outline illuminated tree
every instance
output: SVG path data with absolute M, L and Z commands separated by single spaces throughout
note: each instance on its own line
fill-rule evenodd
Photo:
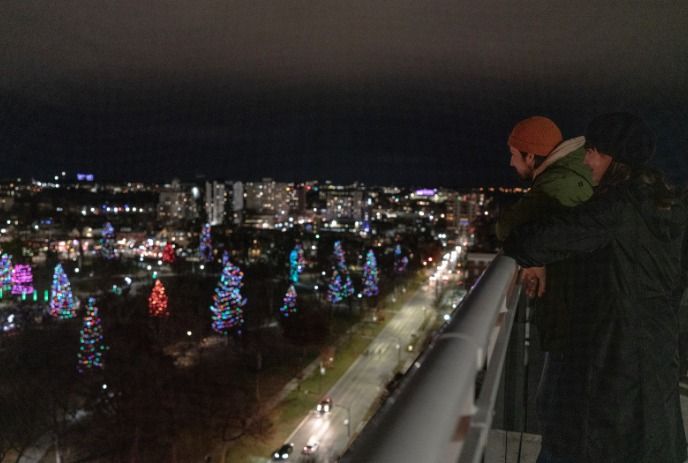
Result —
M 328 287 L 327 299 L 330 303 L 335 304 L 343 300 L 343 295 L 342 297 L 343 290 L 343 286 L 341 276 L 337 270 L 334 270 Z
M 211 262 L 213 258 L 212 244 L 211 231 L 211 225 L 207 223 L 203 225 L 200 237 L 199 251 L 200 257 L 202 261 L 207 263 Z
M 104 259 L 108 260 L 112 260 L 116 257 L 115 242 L 115 231 L 113 226 L 110 222 L 106 222 L 103 227 L 102 234 L 100 242 L 101 246 L 101 255 Z
M 341 275 L 343 292 L 343 299 L 353 294 L 354 290 L 353 286 L 346 263 L 345 254 L 342 246 L 341 241 L 337 240 L 334 244 L 334 255 L 336 268 Z
M 293 313 L 297 312 L 296 302 L 297 294 L 293 284 L 291 284 L 288 289 L 285 295 L 283 300 L 283 304 L 280 308 L 280 312 L 283 317 L 288 317 Z
M 76 317 L 76 306 L 69 280 L 61 264 L 58 263 L 55 267 L 53 277 L 51 289 L 51 297 L 49 307 L 49 313 L 52 317 L 62 319 L 70 319 Z
M 162 261 L 165 263 L 170 264 L 174 263 L 176 259 L 176 256 L 174 246 L 169 242 L 167 242 L 163 249 Z
M 3 254 L 0 258 L 0 289 L 5 290 L 11 288 L 12 284 L 12 259 L 11 255 L 7 254 Z
M 220 280 L 213 296 L 213 303 L 210 308 L 212 315 L 212 329 L 218 333 L 225 334 L 230 330 L 236 330 L 237 333 L 241 334 L 241 328 L 244 322 L 243 315 L 243 308 L 247 301 L 241 293 L 243 274 L 239 268 L 230 262 L 224 268 L 220 277 Z
M 153 317 L 165 317 L 169 316 L 168 305 L 168 297 L 166 293 L 165 288 L 161 281 L 157 279 L 155 284 L 148 299 L 149 307 L 149 315 Z
M 294 283 L 298 283 L 300 274 L 302 273 L 305 265 L 304 253 L 301 244 L 297 244 L 293 249 L 290 254 L 289 261 L 290 259 L 290 280 Z
M 34 292 L 32 270 L 30 265 L 26 264 L 18 264 L 13 267 L 12 278 L 12 294 L 17 295 L 30 294 Z
M 221 264 L 223 269 L 230 261 L 230 255 L 228 251 L 226 250 L 223 251 L 223 252 Z
M 333 272 L 328 288 L 327 297 L 328 301 L 334 304 L 340 302 L 350 296 L 354 292 L 351 280 L 347 273 L 344 277 L 336 268 Z
M 370 297 L 378 295 L 379 291 L 378 283 L 379 281 L 378 275 L 377 262 L 373 251 L 372 249 L 367 252 L 366 261 L 364 265 L 363 282 L 364 287 L 362 293 L 365 297 Z
M 86 313 L 83 319 L 83 325 L 80 334 L 80 347 L 77 356 L 77 369 L 80 374 L 90 370 L 103 368 L 103 355 L 107 348 L 103 342 L 103 330 L 100 318 L 98 314 L 98 309 L 95 305 L 95 298 L 90 297 L 87 304 Z

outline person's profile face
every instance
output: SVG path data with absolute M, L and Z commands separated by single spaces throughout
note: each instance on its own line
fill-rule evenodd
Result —
M 604 175 L 612 162 L 612 157 L 606 154 L 600 152 L 595 148 L 586 148 L 585 152 L 584 163 L 591 169 L 593 185 L 598 185 Z
M 515 148 L 511 146 L 509 148 L 511 153 L 510 166 L 513 167 L 519 177 L 523 180 L 528 180 L 532 178 L 532 174 L 533 168 L 529 164 L 520 151 Z

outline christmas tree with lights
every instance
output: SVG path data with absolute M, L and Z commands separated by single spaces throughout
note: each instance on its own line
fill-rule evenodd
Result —
M 30 294 L 34 292 L 33 281 L 33 276 L 31 266 L 27 264 L 18 264 L 13 267 L 12 274 L 12 295 L 21 295 Z
M 351 280 L 348 274 L 343 277 L 339 271 L 335 269 L 333 272 L 330 282 L 328 286 L 327 299 L 330 303 L 335 304 L 347 298 L 354 292 Z
M 290 259 L 290 280 L 294 283 L 298 283 L 300 274 L 302 273 L 304 268 L 305 262 L 303 249 L 301 245 L 297 244 L 293 249 L 290 254 L 289 261 Z
M 103 227 L 102 234 L 100 242 L 101 246 L 101 255 L 104 259 L 108 260 L 112 260 L 116 258 L 115 241 L 115 231 L 113 226 L 110 222 L 106 222 Z
M 203 225 L 200 237 L 199 251 L 200 257 L 203 262 L 208 263 L 212 261 L 213 257 L 212 245 L 211 232 L 211 225 L 207 223 Z
M 162 258 L 163 263 L 171 264 L 175 262 L 176 258 L 175 250 L 173 245 L 169 242 L 167 242 L 163 249 Z
M 165 317 L 169 316 L 168 305 L 168 297 L 166 293 L 165 288 L 161 281 L 157 279 L 148 299 L 149 315 L 153 317 Z
M 334 255 L 336 268 L 341 275 L 343 293 L 343 299 L 353 294 L 354 290 L 353 286 L 346 263 L 345 255 L 341 241 L 337 240 L 334 244 Z
M 10 289 L 12 285 L 12 259 L 11 255 L 7 254 L 3 254 L 0 257 L 0 289 L 5 290 Z
M 210 308 L 212 315 L 212 329 L 218 333 L 225 334 L 230 330 L 235 330 L 239 335 L 244 321 L 243 316 L 243 308 L 247 301 L 241 293 L 243 274 L 239 268 L 230 262 L 224 268 L 220 277 L 220 280 L 213 296 L 213 303 Z
M 90 370 L 103 368 L 103 355 L 107 348 L 103 342 L 103 330 L 100 318 L 98 314 L 98 309 L 95 305 L 95 298 L 89 297 L 82 328 L 80 332 L 80 344 L 79 351 L 77 355 L 77 369 L 80 374 Z
M 226 250 L 224 250 L 222 256 L 221 264 L 223 269 L 230 261 L 230 255 L 228 251 Z
M 364 266 L 363 279 L 363 283 L 364 287 L 362 292 L 363 296 L 370 297 L 378 295 L 379 291 L 378 282 L 379 282 L 378 275 L 377 263 L 374 252 L 371 248 L 367 254 Z
M 70 319 L 76 317 L 76 304 L 72 292 L 69 280 L 61 264 L 58 263 L 55 267 L 53 277 L 51 288 L 51 297 L 49 307 L 49 313 L 52 317 L 62 319 Z
M 403 273 L 406 269 L 408 264 L 408 258 L 402 254 L 401 244 L 396 244 L 394 251 L 394 269 L 395 273 L 399 274 Z
M 283 299 L 283 304 L 280 308 L 280 314 L 286 318 L 293 314 L 297 312 L 296 302 L 297 294 L 293 284 L 291 284 L 288 289 Z

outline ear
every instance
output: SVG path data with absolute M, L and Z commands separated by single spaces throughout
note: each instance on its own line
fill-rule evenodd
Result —
M 536 155 L 533 153 L 527 153 L 525 159 L 527 163 L 528 164 L 530 165 L 534 164 L 535 158 Z

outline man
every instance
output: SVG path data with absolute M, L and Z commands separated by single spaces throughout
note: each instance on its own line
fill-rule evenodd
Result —
M 572 207 L 589 199 L 593 192 L 590 171 L 583 163 L 584 151 L 584 136 L 564 141 L 560 130 L 555 123 L 546 117 L 534 116 L 521 121 L 515 125 L 508 139 L 508 144 L 511 155 L 510 164 L 522 179 L 533 181 L 530 190 L 515 204 L 503 213 L 496 225 L 497 238 L 504 241 L 514 227 L 546 217 L 564 207 Z M 571 272 L 575 271 L 573 262 L 562 262 L 548 268 L 549 291 L 545 291 L 546 285 L 544 268 L 525 269 L 521 275 L 530 297 L 537 296 L 543 298 L 537 303 L 535 321 L 538 327 L 542 350 L 546 352 L 559 351 L 566 340 L 566 332 L 568 328 L 566 299 L 570 288 Z
M 515 258 L 523 267 L 548 265 L 577 255 L 586 260 L 585 272 L 578 274 L 577 309 L 571 312 L 571 342 L 565 352 L 559 380 L 560 391 L 566 389 L 566 400 L 561 402 L 559 433 L 543 445 L 538 462 L 613 463 L 680 463 L 687 457 L 678 391 L 678 340 L 679 334 L 678 311 L 681 282 L 681 256 L 688 220 L 687 208 L 664 183 L 660 174 L 644 166 L 654 153 L 654 137 L 643 121 L 636 116 L 625 113 L 612 113 L 595 118 L 587 128 L 585 163 L 591 168 L 593 181 L 599 184 L 592 199 L 579 206 L 513 230 L 504 246 L 505 253 Z
M 522 179 L 533 181 L 530 190 L 513 206 L 504 213 L 497 223 L 496 232 L 499 240 L 505 240 L 513 229 L 522 224 L 529 223 L 547 217 L 556 212 L 582 203 L 592 196 L 593 190 L 590 169 L 584 165 L 584 136 L 563 141 L 561 132 L 554 122 L 545 117 L 535 116 L 519 122 L 513 129 L 507 141 L 511 155 L 511 165 Z M 547 265 L 546 279 L 544 267 L 524 268 L 521 275 L 529 297 L 540 297 L 533 304 L 535 309 L 533 320 L 538 329 L 541 350 L 545 353 L 545 360 L 536 396 L 536 410 L 544 447 L 557 447 L 557 442 L 574 437 L 561 435 L 559 424 L 561 419 L 560 412 L 567 392 L 560 382 L 564 363 L 562 357 L 569 344 L 570 313 L 576 288 L 574 281 L 581 265 L 575 260 L 571 259 Z

